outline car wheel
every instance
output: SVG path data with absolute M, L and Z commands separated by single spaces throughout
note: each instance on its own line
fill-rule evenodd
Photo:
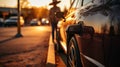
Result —
M 67 57 L 68 67 L 82 67 L 82 63 L 81 62 L 79 49 L 77 45 L 77 43 L 75 37 L 72 37 L 68 44 L 67 50 L 68 49 L 67 53 Z

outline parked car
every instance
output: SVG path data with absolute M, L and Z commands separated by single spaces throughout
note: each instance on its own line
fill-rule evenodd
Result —
M 10 18 L 5 20 L 4 25 L 5 26 L 17 26 L 18 18 L 17 16 L 11 16 Z M 24 20 L 22 16 L 20 16 L 20 26 L 23 26 L 24 24 Z
M 4 25 L 4 21 L 3 18 L 0 18 L 0 26 L 3 26 Z
M 42 21 L 42 25 L 49 25 L 50 24 L 48 20 L 49 19 L 43 18 L 42 17 L 41 23 Z
M 67 57 L 67 67 L 120 67 L 120 61 L 119 63 L 120 57 L 120 1 L 118 0 L 71 0 L 72 4 L 70 7 L 66 16 L 65 17 L 64 15 L 65 19 L 63 19 L 58 22 L 57 29 L 56 39 L 57 41 L 56 48 L 58 51 L 62 49 L 66 55 Z M 56 16 L 59 15 L 58 13 Z M 75 4 L 75 8 L 74 6 Z M 62 19 L 62 16 L 61 17 Z
M 32 19 L 30 22 L 30 24 L 31 26 L 36 25 L 38 26 L 42 24 L 41 23 L 38 19 Z

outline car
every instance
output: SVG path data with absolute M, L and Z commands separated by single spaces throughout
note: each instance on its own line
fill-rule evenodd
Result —
M 4 25 L 4 21 L 3 18 L 0 18 L 0 26 L 3 26 Z
M 5 26 L 17 26 L 18 18 L 18 16 L 11 16 L 10 18 L 5 20 L 4 25 Z M 20 26 L 24 26 L 24 20 L 22 16 L 20 16 Z
M 50 24 L 48 20 L 49 19 L 43 18 L 42 17 L 41 23 L 42 21 L 42 25 L 49 25 Z
M 33 26 L 35 25 L 40 26 L 41 24 L 41 22 L 37 19 L 33 19 L 30 21 L 30 25 Z
M 63 50 L 64 54 L 65 53 L 67 60 L 67 67 L 120 67 L 120 45 L 120 6 L 120 1 L 118 0 L 71 0 L 71 5 L 69 10 L 68 10 L 67 14 L 63 19 L 58 22 L 57 26 L 56 39 L 56 43 L 58 44 L 55 44 L 57 51 L 59 51 Z M 64 16 L 57 16 L 61 14 L 56 14 L 56 15 L 57 17 L 61 18 Z M 75 4 L 75 8 L 74 6 Z

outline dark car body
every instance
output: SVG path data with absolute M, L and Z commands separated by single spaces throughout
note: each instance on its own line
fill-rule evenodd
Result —
M 4 25 L 4 22 L 3 18 L 0 18 L 0 27 Z
M 17 26 L 18 21 L 18 17 L 16 16 L 11 16 L 10 18 L 5 20 L 4 25 L 5 26 Z M 20 26 L 24 26 L 24 20 L 22 16 L 20 16 Z
M 59 21 L 58 26 L 56 37 L 58 44 L 60 44 L 56 46 L 62 47 L 67 56 L 67 59 L 68 67 L 120 67 L 120 29 L 120 1 L 118 0 L 80 0 L 76 0 L 77 2 L 74 2 L 74 0 L 72 1 L 75 3 L 73 4 L 77 3 L 78 7 L 74 9 L 70 9 L 65 17 L 66 18 L 64 23 L 64 20 Z

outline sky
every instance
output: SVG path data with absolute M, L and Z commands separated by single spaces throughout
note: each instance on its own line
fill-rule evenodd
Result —
M 17 3 L 17 0 L 12 1 L 14 0 L 0 0 L 0 7 L 15 7 Z
M 48 8 L 52 7 L 48 4 L 52 2 L 52 0 L 29 0 L 31 6 L 37 6 L 35 7 L 46 6 L 50 6 Z M 17 0 L 0 0 L 0 7 L 16 7 L 17 3 Z M 64 6 L 67 6 L 68 8 L 69 4 L 69 0 L 61 0 L 61 2 L 57 5 L 61 7 L 61 9 L 64 9 Z

